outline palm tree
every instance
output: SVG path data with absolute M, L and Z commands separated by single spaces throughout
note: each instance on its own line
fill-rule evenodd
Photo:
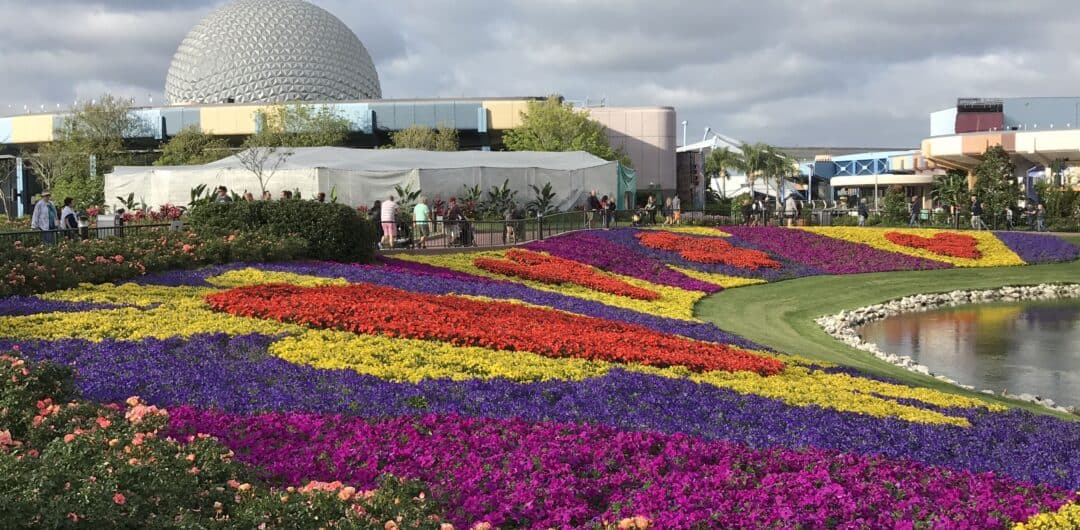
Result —
M 705 163 L 704 169 L 706 176 L 713 178 L 717 176 L 722 177 L 723 198 L 727 199 L 726 190 L 726 182 L 730 176 L 727 169 L 738 169 L 742 167 L 743 163 L 742 156 L 738 153 L 729 149 L 727 146 L 722 149 L 715 149 L 711 151 Z
M 743 163 L 743 168 L 746 172 L 747 180 L 752 198 L 754 184 L 756 179 L 767 170 L 769 162 L 772 157 L 770 146 L 761 142 L 753 144 L 744 144 L 741 146 Z

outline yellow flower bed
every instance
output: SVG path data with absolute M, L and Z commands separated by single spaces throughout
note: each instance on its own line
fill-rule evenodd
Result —
M 459 347 L 439 342 L 360 335 L 347 332 L 327 330 L 310 330 L 298 336 L 289 336 L 270 345 L 270 353 L 288 361 L 325 369 L 351 369 L 360 373 L 395 381 L 417 382 L 422 380 L 443 378 L 457 380 L 503 378 L 524 382 L 548 380 L 579 380 L 606 375 L 612 365 L 608 363 L 576 359 L 555 359 L 525 352 L 500 351 L 476 347 Z
M 878 249 L 950 263 L 957 267 L 992 267 L 1026 265 L 1024 261 L 990 231 L 955 231 L 932 229 L 893 228 L 843 227 L 799 227 L 804 230 L 828 237 L 864 244 Z M 898 245 L 888 240 L 884 235 L 890 232 L 896 232 L 930 238 L 939 233 L 950 232 L 971 236 L 977 240 L 977 247 L 983 255 L 978 259 L 960 258 L 941 255 L 928 250 Z
M 754 278 L 745 278 L 720 274 L 699 271 L 692 269 L 679 267 L 672 265 L 668 265 L 669 269 L 682 273 L 692 278 L 726 288 L 733 288 L 751 285 L 767 283 L 766 280 Z
M 570 284 L 554 285 L 492 273 L 473 266 L 473 260 L 479 257 L 505 259 L 505 251 L 487 251 L 483 252 L 446 254 L 440 255 L 399 255 L 395 258 L 423 263 L 483 277 L 513 282 L 543 291 L 551 292 L 598 302 L 608 305 L 644 313 L 697 322 L 693 315 L 694 304 L 704 297 L 704 293 L 655 284 L 643 280 L 599 271 L 638 287 L 651 290 L 660 294 L 660 298 L 654 301 L 638 300 L 627 297 L 603 293 L 584 287 Z
M 1012 530 L 1053 530 L 1076 529 L 1080 528 L 1080 504 L 1075 502 L 1071 502 L 1064 505 L 1056 512 L 1043 513 L 1035 516 L 1025 522 L 1014 525 Z
M 724 237 L 730 237 L 732 235 L 717 228 L 706 227 L 702 226 L 658 226 L 654 227 L 645 228 L 645 230 L 658 230 L 697 236 Z
M 304 287 L 337 286 L 349 285 L 348 281 L 342 278 L 336 279 L 283 272 L 265 271 L 252 268 L 247 268 L 238 270 L 228 271 L 222 274 L 208 278 L 207 282 L 215 286 L 223 288 L 232 288 L 256 285 L 276 283 L 289 284 Z

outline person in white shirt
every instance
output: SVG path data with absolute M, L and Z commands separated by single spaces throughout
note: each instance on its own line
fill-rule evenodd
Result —
M 793 194 L 787 196 L 785 203 L 785 213 L 786 223 L 788 227 L 794 226 L 796 215 L 797 217 L 797 203 Z
M 394 196 L 389 196 L 388 199 L 382 202 L 380 215 L 383 231 L 383 240 L 388 240 L 388 244 L 387 248 L 393 248 L 394 242 L 397 234 L 396 227 L 396 212 L 398 208 L 398 204 L 394 200 Z
M 51 192 L 46 190 L 41 194 L 41 198 L 35 205 L 32 215 L 31 229 L 43 231 L 43 240 L 47 243 L 53 243 L 55 240 L 55 233 L 53 233 L 58 227 L 58 214 L 55 206 L 51 201 Z

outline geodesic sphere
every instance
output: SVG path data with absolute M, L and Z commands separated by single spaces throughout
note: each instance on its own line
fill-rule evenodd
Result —
M 380 84 L 372 59 L 358 37 L 342 22 L 326 10 L 301 0 L 237 0 L 208 15 L 189 32 L 175 54 L 166 79 L 165 95 L 171 104 L 196 103 L 313 101 L 333 101 L 382 98 Z

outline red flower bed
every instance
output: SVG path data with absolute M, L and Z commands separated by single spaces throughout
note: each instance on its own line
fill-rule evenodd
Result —
M 667 232 L 640 232 L 635 235 L 643 245 L 655 249 L 677 252 L 685 259 L 696 262 L 711 264 L 723 264 L 741 268 L 755 270 L 761 268 L 781 268 L 781 264 L 769 257 L 767 253 L 756 250 L 737 247 L 720 238 L 698 238 Z
M 982 254 L 977 247 L 978 242 L 974 237 L 962 234 L 945 232 L 935 234 L 932 238 L 928 238 L 916 235 L 896 232 L 889 232 L 885 234 L 885 238 L 895 244 L 908 247 L 928 250 L 936 254 L 959 258 L 977 259 L 981 258 Z
M 236 315 L 374 335 L 441 341 L 461 346 L 473 346 L 512 351 L 526 351 L 556 358 L 569 357 L 664 367 L 684 366 L 694 371 L 751 371 L 764 375 L 772 375 L 784 369 L 781 361 L 727 345 L 696 341 L 679 336 L 663 334 L 641 326 L 504 302 L 485 302 L 452 295 L 435 296 L 368 284 L 307 288 L 285 284 L 273 284 L 238 288 L 210 295 L 205 299 L 213 309 Z
M 520 249 L 510 249 L 506 255 L 507 259 L 479 258 L 474 259 L 473 264 L 479 268 L 493 273 L 551 284 L 574 284 L 598 291 L 643 300 L 655 300 L 660 298 L 659 294 L 650 290 L 636 287 L 626 282 L 600 273 L 591 267 L 571 260 Z

